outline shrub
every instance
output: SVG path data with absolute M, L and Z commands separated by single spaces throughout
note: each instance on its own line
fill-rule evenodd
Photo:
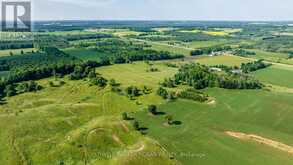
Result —
M 157 113 L 157 109 L 156 105 L 149 105 L 148 108 L 148 110 L 151 114 L 156 115 Z
M 139 130 L 140 128 L 139 122 L 138 121 L 134 121 L 133 126 L 135 130 Z

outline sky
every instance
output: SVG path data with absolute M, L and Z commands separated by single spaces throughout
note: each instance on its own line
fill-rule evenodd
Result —
M 276 21 L 293 20 L 293 0 L 31 0 L 33 5 L 33 19 L 36 20 L 224 20 L 233 21 L 237 20 L 254 21 Z

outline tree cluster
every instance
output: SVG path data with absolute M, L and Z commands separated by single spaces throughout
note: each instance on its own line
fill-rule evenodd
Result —
M 271 65 L 271 64 L 264 63 L 263 60 L 258 60 L 256 61 L 247 63 L 243 63 L 241 66 L 241 70 L 245 73 L 253 72 L 258 70 L 263 69 Z
M 197 64 L 186 64 L 180 68 L 178 73 L 174 76 L 174 80 L 175 82 L 184 83 L 188 84 L 188 85 L 193 87 L 196 89 L 203 89 L 209 87 L 217 87 L 229 89 L 258 89 L 262 88 L 262 84 L 258 81 L 246 75 L 238 74 L 218 74 L 211 71 L 209 67 L 203 65 Z
M 233 50 L 232 54 L 238 56 L 246 57 L 247 56 L 252 56 L 256 55 L 256 53 L 252 51 L 248 51 L 243 49 L 235 49 L 237 50 Z

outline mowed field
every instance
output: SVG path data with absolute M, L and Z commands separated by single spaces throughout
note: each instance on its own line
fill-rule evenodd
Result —
M 159 141 L 168 151 L 174 154 L 174 157 L 184 164 L 190 165 L 197 164 L 205 165 L 218 164 L 234 164 L 245 165 L 264 164 L 268 165 L 293 164 L 293 158 L 291 154 L 274 148 L 270 146 L 247 139 L 238 139 L 230 136 L 225 133 L 227 131 L 244 132 L 242 133 L 253 134 L 280 142 L 293 146 L 292 125 L 290 124 L 293 118 L 292 102 L 290 101 L 293 95 L 285 93 L 275 93 L 260 91 L 247 91 L 215 89 L 209 89 L 205 91 L 217 101 L 213 104 L 204 104 L 183 100 L 179 100 L 159 106 L 159 111 L 173 115 L 174 120 L 182 124 L 169 126 L 164 125 L 165 121 L 163 116 L 159 116 L 155 117 L 147 115 L 147 112 L 140 112 L 136 114 L 139 121 L 149 128 L 148 135 Z
M 274 65 L 270 67 L 265 69 L 260 70 L 254 73 L 255 76 L 260 80 L 267 83 L 280 86 L 289 88 L 293 88 L 293 66 Z
M 154 93 L 141 96 L 132 101 L 125 96 L 112 92 L 109 87 L 103 89 L 89 85 L 88 81 L 70 81 L 64 77 L 65 85 L 58 87 L 50 87 L 48 81 L 54 81 L 50 79 L 45 79 L 38 82 L 45 88 L 38 92 L 22 94 L 14 97 L 8 98 L 6 103 L 0 106 L 0 126 L 2 130 L 0 134 L 0 162 L 7 164 L 87 164 L 91 165 L 110 164 L 119 164 L 132 165 L 143 164 L 182 164 L 186 165 L 201 164 L 241 164 L 246 165 L 263 164 L 268 165 L 293 164 L 293 158 L 288 152 L 251 140 L 242 140 L 230 136 L 224 131 L 232 131 L 253 134 L 293 146 L 293 130 L 291 122 L 293 118 L 292 101 L 293 94 L 282 92 L 270 92 L 262 90 L 239 90 L 209 89 L 204 90 L 210 97 L 214 98 L 215 102 L 209 103 L 200 103 L 184 100 L 178 100 L 171 102 L 167 102 L 155 94 L 160 82 L 178 72 L 176 68 L 167 67 L 163 62 L 154 62 L 152 67 L 158 68 L 159 72 L 147 72 L 150 66 L 142 61 L 137 63 L 106 66 L 95 70 L 107 79 L 114 79 L 121 84 L 121 88 L 133 85 L 140 87 L 145 86 L 150 87 Z M 242 64 L 246 60 L 233 56 L 217 56 L 215 57 L 202 57 L 195 61 L 208 65 L 223 64 L 233 66 Z M 172 115 L 179 125 L 165 126 L 164 116 L 150 116 L 145 107 L 150 104 L 155 104 L 159 106 L 159 111 Z M 121 112 L 126 112 L 140 122 L 142 126 L 146 128 L 147 135 L 142 135 L 134 130 L 131 125 L 132 121 L 127 122 L 121 120 Z
M 194 61 L 199 63 L 201 63 L 200 64 L 212 66 L 214 65 L 218 65 L 235 66 L 241 66 L 242 63 L 245 63 L 253 61 L 254 60 L 240 58 L 236 56 L 228 55 L 223 55 L 219 56 L 211 57 L 209 56 L 201 57 Z

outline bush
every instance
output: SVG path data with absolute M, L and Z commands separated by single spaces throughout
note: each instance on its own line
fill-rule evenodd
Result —
M 200 102 L 204 102 L 208 100 L 207 96 L 204 94 L 195 90 L 196 89 L 188 89 L 186 90 L 185 90 L 181 92 L 180 93 L 178 96 L 178 97 L 186 99 L 188 99 Z
M 139 130 L 140 128 L 140 126 L 138 121 L 134 121 L 133 124 L 133 126 L 135 130 Z
M 149 105 L 148 108 L 148 110 L 151 114 L 156 115 L 157 113 L 157 109 L 156 105 Z
M 131 87 L 127 87 L 125 90 L 126 94 L 130 97 L 135 97 L 140 95 L 140 90 L 138 88 L 134 86 L 129 86 Z
M 124 120 L 128 120 L 129 118 L 128 119 L 128 115 L 125 111 L 123 114 L 122 112 L 122 119 Z
M 157 89 L 157 94 L 163 98 L 166 99 L 168 98 L 168 91 L 162 87 L 159 87 L 158 91 Z
M 173 116 L 171 115 L 167 115 L 166 117 L 165 115 L 165 119 L 168 125 L 172 125 L 173 123 Z

